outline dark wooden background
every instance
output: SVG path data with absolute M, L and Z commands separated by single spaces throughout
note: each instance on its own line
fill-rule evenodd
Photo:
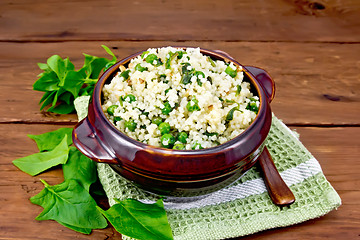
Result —
M 28 199 L 39 192 L 43 187 L 39 179 L 44 179 L 50 184 L 57 184 L 63 181 L 61 169 L 55 169 L 34 177 L 25 174 L 12 165 L 12 160 L 35 153 L 38 148 L 25 134 L 38 134 L 57 129 L 60 125 L 73 126 L 77 120 L 75 115 L 57 115 L 39 111 L 38 102 L 43 93 L 32 91 L 32 85 L 40 72 L 35 63 L 45 62 L 48 57 L 55 54 L 70 58 L 79 69 L 83 63 L 82 52 L 106 58 L 107 54 L 99 45 L 104 44 L 110 47 L 119 58 L 149 47 L 173 45 L 195 46 L 226 51 L 244 65 L 253 65 L 266 69 L 276 82 L 276 95 L 272 105 L 273 112 L 291 128 L 300 133 L 301 140 L 319 161 L 328 179 L 341 196 L 343 204 L 340 208 L 320 218 L 290 227 L 265 231 L 241 239 L 360 239 L 360 70 L 360 0 L 243 0 L 177 0 L 93 1 L 79 0 L 0 0 L 0 210 L 0 239 L 120 239 L 120 235 L 112 227 L 102 230 L 96 230 L 89 236 L 74 232 L 52 221 L 37 221 L 33 219 L 42 211 L 41 207 L 31 204 Z

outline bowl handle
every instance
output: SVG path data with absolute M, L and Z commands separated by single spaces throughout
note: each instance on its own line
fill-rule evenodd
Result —
M 269 103 L 273 100 L 275 93 L 275 83 L 270 76 L 266 71 L 260 68 L 251 66 L 244 66 L 244 68 L 254 76 L 257 80 L 261 86 L 264 91 L 269 102 Z M 225 56 L 231 59 L 231 60 L 236 61 L 233 57 L 228 54 L 228 53 L 221 50 L 214 50 L 214 52 Z
M 117 164 L 116 156 L 112 152 L 109 148 L 105 146 L 103 142 L 100 140 L 92 126 L 89 121 L 87 117 L 86 117 L 75 126 L 72 134 L 73 142 L 78 149 L 86 156 L 91 159 L 97 162 L 110 163 Z
M 275 83 L 268 73 L 264 70 L 263 69 L 251 66 L 244 66 L 244 68 L 254 76 L 258 81 L 264 91 L 269 102 L 269 103 L 273 100 L 275 93 Z

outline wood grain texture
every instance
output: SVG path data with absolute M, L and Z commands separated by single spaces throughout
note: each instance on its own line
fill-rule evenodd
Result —
M 275 115 L 298 132 L 303 143 L 321 164 L 324 174 L 342 198 L 342 207 L 322 217 L 289 227 L 269 230 L 241 238 L 246 239 L 273 239 L 286 240 L 309 239 L 359 239 L 360 213 L 360 137 L 360 0 L 246 0 L 204 1 L 180 0 L 126 1 L 118 0 L 98 1 L 68 0 L 64 1 L 50 0 L 1 0 L 0 5 L 0 209 L 0 239 L 122 239 L 112 227 L 102 230 L 95 230 L 88 236 L 70 230 L 53 221 L 36 221 L 35 217 L 42 211 L 41 207 L 30 203 L 29 198 L 42 190 L 43 186 L 39 179 L 45 179 L 50 185 L 63 182 L 62 171 L 58 166 L 33 178 L 12 165 L 12 160 L 37 152 L 36 144 L 25 135 L 38 134 L 57 129 L 63 125 L 71 127 L 78 121 L 75 114 L 59 115 L 40 112 L 38 102 L 43 94 L 32 90 L 32 85 L 40 71 L 35 64 L 55 54 L 70 58 L 79 69 L 83 63 L 82 53 L 105 57 L 106 53 L 99 45 L 104 44 L 112 48 L 119 59 L 146 48 L 172 45 L 195 46 L 226 51 L 241 63 L 266 69 L 276 82 L 275 98 L 271 105 Z
M 243 1 L 231 0 L 219 1 L 215 0 L 203 1 L 184 0 L 178 1 L 160 0 L 148 1 L 144 0 L 128 1 L 111 0 L 107 1 L 61 1 L 49 0 L 21 1 L 3 0 L 0 4 L 0 41 L 45 41 L 134 40 L 164 40 L 183 41 L 187 40 L 264 41 L 271 41 L 312 42 L 316 41 L 327 42 L 360 42 L 360 30 L 358 18 L 360 11 L 359 0 L 275 0 L 271 1 L 255 0 L 247 0 Z
M 315 125 L 323 124 L 332 125 L 359 125 L 360 107 L 360 60 L 358 54 L 360 50 L 360 44 L 289 43 L 217 42 L 184 42 L 183 45 L 190 46 L 198 46 L 209 49 L 220 49 L 227 52 L 244 65 L 252 65 L 266 69 L 274 79 L 276 86 L 275 98 L 271 105 L 274 113 L 288 124 L 293 125 L 302 125 L 306 124 Z M 0 43 L 0 86 L 1 90 L 0 101 L 0 122 L 59 122 L 63 123 L 76 122 L 76 115 L 57 115 L 40 112 L 38 102 L 43 93 L 32 90 L 32 85 L 41 71 L 35 63 L 45 62 L 48 57 L 54 54 L 59 54 L 64 58 L 68 56 L 75 64 L 77 69 L 81 67 L 84 59 L 81 53 L 86 53 L 98 56 L 106 57 L 106 52 L 100 47 L 101 43 L 111 47 L 118 57 L 122 58 L 141 50 L 151 47 L 174 45 L 179 43 L 159 41 L 161 42 L 85 42 L 47 43 Z
M 103 230 L 96 230 L 89 236 L 74 232 L 53 221 L 37 221 L 33 219 L 43 210 L 39 206 L 31 204 L 28 199 L 42 190 L 43 186 L 39 180 L 43 179 L 50 184 L 57 184 L 63 181 L 61 169 L 55 168 L 37 176 L 33 177 L 22 172 L 12 165 L 12 160 L 37 152 L 36 144 L 30 139 L 25 134 L 38 134 L 57 129 L 59 125 L 34 124 L 30 126 L 23 124 L 0 124 L 0 172 L 1 176 L 0 181 L 0 213 L 0 239 L 59 239 L 59 235 L 63 239 L 119 239 L 120 235 L 110 227 Z M 356 239 L 358 232 L 359 220 L 360 177 L 359 173 L 360 167 L 360 162 L 353 160 L 358 158 L 360 142 L 360 128 L 349 127 L 345 128 L 327 128 L 299 127 L 295 130 L 300 134 L 300 138 L 304 144 L 314 155 L 320 163 L 327 178 L 340 195 L 342 199 L 342 205 L 338 210 L 334 211 L 323 217 L 284 229 L 270 230 L 246 237 L 241 239 L 298 239 L 299 235 L 303 239 L 311 238 L 320 239 L 332 238 L 341 234 L 342 239 Z M 345 139 L 339 143 L 338 139 Z

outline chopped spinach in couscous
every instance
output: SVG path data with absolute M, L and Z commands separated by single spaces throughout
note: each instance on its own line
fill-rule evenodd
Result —
M 241 67 L 218 60 L 214 60 L 202 54 L 199 48 L 190 48 L 184 49 L 169 47 L 162 48 L 150 48 L 141 55 L 131 60 L 127 67 L 121 66 L 118 74 L 113 78 L 111 82 L 103 87 L 103 109 L 106 115 L 118 129 L 134 139 L 150 145 L 180 150 L 193 150 L 217 146 L 235 137 L 245 130 L 252 122 L 256 116 L 259 105 L 259 98 L 250 91 L 250 83 L 243 81 L 243 73 Z

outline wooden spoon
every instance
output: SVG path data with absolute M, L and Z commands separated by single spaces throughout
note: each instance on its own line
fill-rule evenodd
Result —
M 295 196 L 283 180 L 275 166 L 271 156 L 266 146 L 265 145 L 263 152 L 259 157 L 258 161 L 263 173 L 263 177 L 264 181 L 269 193 L 270 197 L 274 204 L 281 207 L 288 206 L 295 202 Z

